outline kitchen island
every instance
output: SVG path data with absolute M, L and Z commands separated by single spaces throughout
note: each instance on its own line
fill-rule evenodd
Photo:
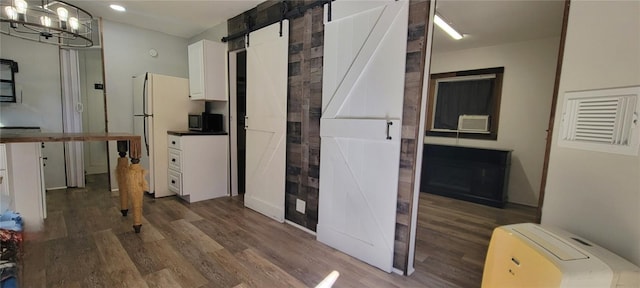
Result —
M 47 142 L 90 141 L 117 141 L 118 152 L 120 157 L 118 161 L 117 175 L 119 187 L 122 216 L 127 216 L 130 199 L 133 210 L 133 227 L 136 233 L 140 232 L 141 226 L 143 190 L 146 185 L 144 178 L 144 171 L 140 165 L 141 142 L 140 136 L 126 133 L 42 133 L 38 132 L 8 133 L 3 132 L 0 136 L 0 144 L 6 144 L 7 164 L 13 188 L 12 195 L 20 194 L 21 203 L 16 199 L 16 211 L 20 207 L 26 207 L 27 213 L 23 214 L 26 226 L 32 225 L 35 231 L 41 228 L 43 221 L 46 216 L 45 200 L 42 188 L 38 189 L 34 182 L 38 182 L 42 186 L 41 181 L 33 181 L 42 178 L 36 174 L 40 169 L 36 165 L 40 151 L 38 143 Z M 132 164 L 128 165 L 127 152 Z M 33 206 L 38 206 L 41 211 L 37 211 Z

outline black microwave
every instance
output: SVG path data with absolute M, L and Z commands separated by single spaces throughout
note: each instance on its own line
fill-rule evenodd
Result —
M 212 114 L 204 112 L 200 114 L 188 114 L 188 126 L 189 130 L 195 131 L 210 132 L 217 132 L 224 131 L 223 124 L 223 114 Z

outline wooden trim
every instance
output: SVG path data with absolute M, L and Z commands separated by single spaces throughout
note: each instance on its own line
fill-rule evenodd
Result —
M 571 0 L 565 0 L 565 3 L 561 35 L 559 46 L 555 80 L 548 127 L 547 132 L 547 137 L 543 167 L 540 190 L 536 218 L 537 223 L 541 223 L 542 210 L 546 187 L 549 163 L 553 132 L 559 90 L 560 80 L 562 69 L 564 50 L 565 46 L 568 22 Z
M 494 103 L 492 103 L 493 110 L 491 116 L 490 131 L 490 135 L 492 136 L 491 140 L 497 140 L 499 127 L 499 122 L 501 107 L 501 101 L 502 89 L 504 73 L 504 67 L 502 67 L 501 71 L 496 74 L 494 90 L 494 95 L 493 99 Z
M 102 17 L 99 17 L 98 20 L 99 25 L 100 49 L 102 69 L 103 92 L 104 118 L 104 123 L 105 127 L 104 132 L 107 133 L 109 132 L 109 123 L 107 99 L 107 94 L 106 75 L 104 45 L 104 25 Z M 106 155 L 108 179 L 111 179 L 111 164 L 110 149 L 108 141 L 105 145 L 107 155 Z M 111 181 L 108 181 L 109 192 L 114 188 Z
M 435 94 L 435 85 L 436 81 L 433 81 L 433 75 L 431 79 L 430 77 L 429 83 L 429 87 L 428 94 L 429 96 L 427 100 L 428 101 L 427 105 L 426 116 L 425 132 L 425 136 L 431 136 L 430 133 L 434 133 L 436 132 L 431 132 L 430 130 L 433 125 L 433 119 L 434 115 L 433 114 L 435 102 L 433 99 Z M 440 136 L 445 137 L 444 135 L 440 135 Z

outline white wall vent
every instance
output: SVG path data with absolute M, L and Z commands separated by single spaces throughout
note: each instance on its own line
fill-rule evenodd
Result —
M 640 111 L 640 107 L 638 99 L 640 94 L 640 87 L 630 87 L 628 88 L 615 88 L 611 89 L 570 92 L 565 92 L 564 107 L 560 137 L 558 145 L 564 147 L 628 155 L 638 155 L 640 133 L 638 133 L 638 115 Z
M 458 131 L 462 132 L 471 133 L 489 133 L 489 115 L 460 115 L 458 122 Z

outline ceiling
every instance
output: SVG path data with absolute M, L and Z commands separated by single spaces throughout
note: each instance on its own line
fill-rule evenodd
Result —
M 506 1 L 468 0 L 464 1 L 458 0 L 438 0 L 436 6 L 436 10 L 439 15 L 459 32 L 466 36 L 460 40 L 454 40 L 438 27 L 434 27 L 434 34 L 433 51 L 437 52 L 457 50 L 497 45 L 501 43 L 515 42 L 560 36 L 563 14 L 564 0 L 536 0 L 532 1 L 514 0 Z
M 104 19 L 164 33 L 184 38 L 190 38 L 199 34 L 212 27 L 256 6 L 265 0 L 233 0 L 187 1 L 183 0 L 175 1 L 155 0 L 157 1 L 141 0 L 69 0 L 69 2 L 91 13 L 95 17 L 100 17 Z M 127 12 L 118 12 L 109 8 L 109 4 L 118 4 L 126 8 Z
M 560 35 L 564 0 L 500 0 L 496 1 L 482 0 L 437 0 L 436 11 L 458 31 L 466 36 L 460 40 L 453 40 L 438 27 L 434 27 L 434 52 L 457 50 L 496 45 L 507 42 L 516 42 L 551 37 Z M 222 22 L 256 6 L 265 0 L 208 0 L 192 1 L 180 0 L 176 1 L 120 0 L 70 0 L 70 2 L 88 11 L 94 15 L 112 21 L 157 31 L 184 38 L 191 38 Z M 108 7 L 113 3 L 126 7 L 127 12 L 116 12 Z

